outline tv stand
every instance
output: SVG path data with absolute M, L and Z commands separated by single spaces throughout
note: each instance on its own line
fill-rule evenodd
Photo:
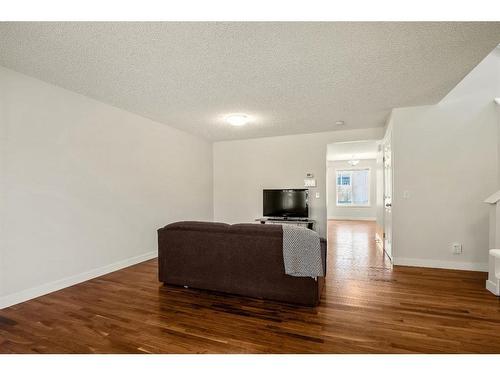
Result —
M 314 220 L 306 218 L 276 218 L 267 217 L 263 218 L 254 219 L 262 224 L 286 224 L 302 226 L 309 228 L 307 229 L 315 230 L 314 227 L 316 222 Z

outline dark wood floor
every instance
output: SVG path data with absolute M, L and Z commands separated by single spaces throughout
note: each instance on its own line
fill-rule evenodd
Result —
M 0 353 L 414 353 L 450 353 L 459 352 L 500 353 L 500 301 L 484 289 L 486 273 L 405 267 L 391 267 L 380 251 L 376 249 L 374 239 L 375 228 L 372 222 L 337 222 L 329 222 L 329 266 L 326 289 L 320 307 L 308 308 L 259 300 L 163 286 L 156 281 L 156 261 L 146 262 L 0 311 Z

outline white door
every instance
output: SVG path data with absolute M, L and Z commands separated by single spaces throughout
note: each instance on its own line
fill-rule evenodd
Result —
M 392 171 L 392 161 L 391 138 L 391 133 L 388 133 L 383 145 L 383 157 L 384 179 L 384 250 L 391 260 L 391 262 L 393 257 L 392 254 L 392 190 L 393 186 Z

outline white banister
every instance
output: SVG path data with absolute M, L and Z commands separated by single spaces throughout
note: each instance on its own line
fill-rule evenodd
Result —
M 484 203 L 492 204 L 496 204 L 500 199 L 500 190 L 490 196 L 486 199 L 485 198 Z
M 494 258 L 495 262 L 495 269 L 494 267 L 495 272 L 495 276 L 500 279 L 500 249 L 491 249 L 490 251 L 490 255 Z
M 489 245 L 490 249 L 489 254 L 488 280 L 486 282 L 486 289 L 498 296 L 500 296 L 500 222 L 500 191 L 497 192 L 488 197 L 484 202 L 490 205 L 490 232 Z
M 491 292 L 496 295 L 500 295 L 500 249 L 492 249 L 489 251 L 490 259 L 490 273 L 493 273 L 495 277 L 493 278 L 490 274 L 486 284 L 486 288 Z

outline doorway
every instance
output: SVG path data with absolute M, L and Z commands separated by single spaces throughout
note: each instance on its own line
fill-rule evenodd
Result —
M 371 237 L 367 239 L 384 259 L 385 258 L 384 249 L 389 248 L 387 254 L 389 262 L 392 258 L 392 232 L 389 227 L 392 219 L 391 209 L 392 201 L 392 175 L 390 139 L 384 137 L 384 140 L 374 140 L 332 143 L 327 146 L 327 179 L 327 208 L 328 228 L 329 232 L 335 228 L 335 233 L 351 232 L 357 228 L 374 228 L 363 232 Z M 349 249 L 353 257 L 361 258 L 360 249 Z M 365 249 L 371 248 L 371 246 L 361 246 Z M 343 256 L 347 255 L 344 251 Z

